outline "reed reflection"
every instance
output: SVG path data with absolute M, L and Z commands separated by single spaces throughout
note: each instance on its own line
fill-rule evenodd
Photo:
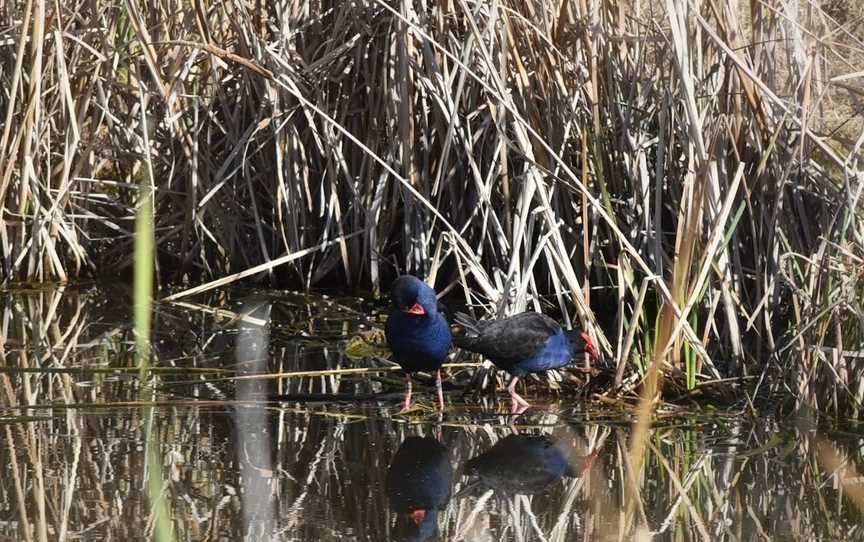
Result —
M 269 540 L 276 526 L 276 516 L 273 498 L 272 475 L 274 468 L 271 446 L 273 436 L 269 430 L 268 414 L 263 404 L 237 406 L 234 413 L 238 441 L 236 445 L 237 463 L 240 469 L 243 503 L 243 530 L 247 540 Z M 268 368 L 269 325 L 271 306 L 252 297 L 243 300 L 243 305 L 246 309 L 238 324 L 237 346 L 235 353 L 239 375 L 254 375 L 266 373 Z M 253 401 L 267 393 L 268 382 L 263 380 L 239 380 L 236 384 L 236 399 Z
M 254 375 L 366 367 L 369 361 L 346 355 L 344 345 L 368 320 L 359 301 L 264 295 L 273 308 L 250 313 L 252 300 L 238 308 L 239 291 L 198 300 L 201 304 L 160 304 L 154 314 L 153 346 L 156 408 L 152 423 L 159 442 L 177 540 L 357 540 L 550 541 L 633 539 L 633 525 L 621 515 L 631 434 L 627 417 L 567 399 L 543 409 L 532 409 L 518 419 L 523 434 L 514 436 L 513 418 L 469 400 L 450 402 L 445 421 L 430 413 L 397 414 L 391 405 L 339 400 L 261 402 L 277 393 L 295 395 L 402 392 L 400 381 L 387 374 L 333 374 L 254 379 Z M 0 536 L 0 540 L 139 540 L 152 538 L 151 507 L 142 491 L 145 468 L 144 411 L 152 405 L 139 403 L 128 292 L 63 289 L 0 294 Z M 635 517 L 659 540 L 748 540 L 763 532 L 764 538 L 806 540 L 864 540 L 864 526 L 854 498 L 864 467 L 864 439 L 859 421 L 818 423 L 766 416 L 755 420 L 733 411 L 663 416 L 652 426 L 640 483 L 640 501 Z M 601 459 L 579 457 L 592 449 L 604 450 Z M 436 433 L 437 439 L 404 436 Z

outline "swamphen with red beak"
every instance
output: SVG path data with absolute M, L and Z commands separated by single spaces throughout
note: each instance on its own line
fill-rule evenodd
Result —
M 511 375 L 508 390 L 513 402 L 512 413 L 521 413 L 531 405 L 515 392 L 515 386 L 519 378 L 527 374 L 543 372 L 565 366 L 572 360 L 585 353 L 597 358 L 599 353 L 587 333 L 580 331 L 565 331 L 552 318 L 536 312 L 525 312 L 499 320 L 477 321 L 467 314 L 458 313 L 454 320 L 466 330 L 463 335 L 454 338 L 455 344 L 464 349 L 481 354 L 498 367 Z
M 400 540 L 425 541 L 436 536 L 438 531 L 437 518 L 439 510 L 444 509 L 450 496 L 450 486 L 452 478 L 452 469 L 446 448 L 435 439 L 426 437 L 408 437 L 401 445 L 394 456 L 386 477 L 386 484 L 388 499 L 391 507 L 397 514 L 396 530 Z
M 440 369 L 449 352 L 452 340 L 449 324 L 440 310 L 435 291 L 424 282 L 411 275 L 402 275 L 393 283 L 391 290 L 391 306 L 385 328 L 387 341 L 393 353 L 394 359 L 406 373 L 406 382 L 407 388 L 404 405 L 406 410 L 411 404 L 411 382 L 410 373 L 417 371 L 435 371 L 437 392 L 440 408 L 444 408 Z

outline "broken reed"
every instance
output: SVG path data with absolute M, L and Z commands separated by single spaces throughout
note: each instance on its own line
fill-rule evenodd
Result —
M 145 153 L 142 165 L 144 173 L 140 181 L 141 200 L 136 211 L 134 253 L 133 298 L 134 313 L 135 363 L 139 371 L 140 390 L 139 397 L 142 403 L 156 400 L 153 387 L 155 378 L 150 372 L 151 360 L 151 316 L 153 293 L 154 263 L 154 240 L 153 167 L 149 149 L 149 134 L 145 117 L 140 125 L 144 143 Z M 143 428 L 145 437 L 146 472 L 144 482 L 150 505 L 150 515 L 153 527 L 153 538 L 158 542 L 173 542 L 174 536 L 169 503 L 163 477 L 162 444 L 154 428 L 155 406 L 148 406 L 144 412 Z M 140 93 L 141 105 L 145 109 L 145 95 Z
M 397 269 L 436 278 L 437 286 L 502 313 L 529 308 L 561 312 L 566 323 L 586 325 L 619 366 L 616 380 L 632 390 L 653 360 L 690 389 L 707 380 L 783 369 L 800 400 L 825 411 L 858 413 L 864 391 L 861 369 L 850 361 L 862 338 L 860 188 L 861 115 L 855 110 L 862 60 L 861 8 L 844 1 L 798 6 L 753 2 L 738 11 L 733 4 L 577 1 L 472 3 L 346 2 L 219 3 L 190 12 L 177 2 L 160 3 L 158 11 L 138 2 L 80 1 L 57 4 L 35 1 L 6 3 L 0 11 L 3 128 L 0 134 L 0 264 L 4 281 L 63 281 L 86 275 L 114 276 L 131 270 L 134 218 L 146 156 L 152 157 L 158 277 L 196 284 L 249 272 L 275 284 L 385 286 Z

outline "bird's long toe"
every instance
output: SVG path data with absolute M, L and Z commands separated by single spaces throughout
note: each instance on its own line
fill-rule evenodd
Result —
M 445 409 L 442 385 L 440 368 L 436 374 L 436 388 L 438 401 L 440 409 L 443 412 Z
M 514 400 L 511 404 L 511 414 L 518 415 L 524 413 L 530 406 L 529 404 L 525 403 L 526 404 L 520 403 Z
M 528 402 L 514 391 L 511 394 L 511 414 L 521 414 L 531 406 Z
M 410 376 L 410 374 L 406 373 L 406 393 L 403 407 L 403 411 L 409 410 L 411 404 L 412 392 L 412 382 Z

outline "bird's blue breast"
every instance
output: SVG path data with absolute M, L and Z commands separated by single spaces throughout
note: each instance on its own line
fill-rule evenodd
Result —
M 512 365 L 508 372 L 517 376 L 528 373 L 541 372 L 562 367 L 568 364 L 573 357 L 571 345 L 564 331 L 559 328 L 558 332 L 551 336 L 549 338 L 540 350 L 530 357 Z
M 451 344 L 451 333 L 448 323 L 440 313 L 430 315 L 423 317 L 408 315 L 398 310 L 390 311 L 387 328 L 388 340 L 394 355 L 394 360 L 407 370 L 412 371 L 437 369 L 448 355 Z

